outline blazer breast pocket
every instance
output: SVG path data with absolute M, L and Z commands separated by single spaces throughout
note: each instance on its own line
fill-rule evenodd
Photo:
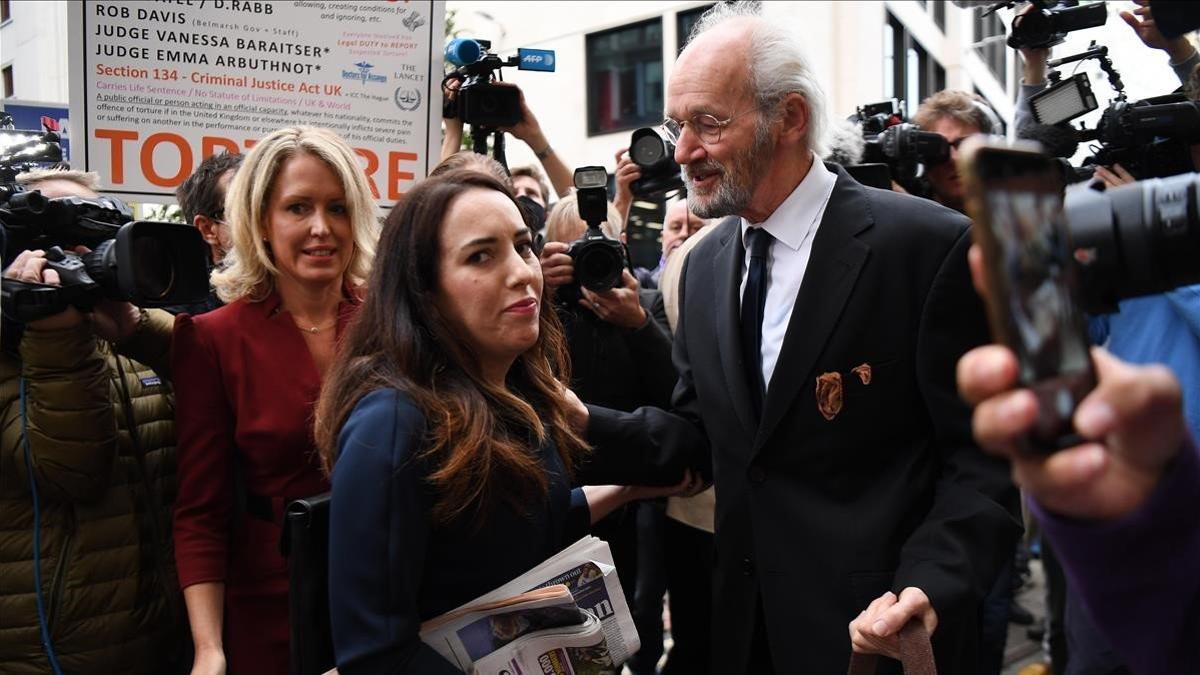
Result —
M 817 374 L 815 382 L 815 392 L 818 411 L 824 419 L 831 422 L 845 416 L 857 418 L 874 406 L 870 403 L 874 400 L 882 401 L 886 396 L 886 392 L 894 390 L 900 369 L 896 367 L 900 361 L 895 358 L 875 361 L 864 361 L 848 368 Z

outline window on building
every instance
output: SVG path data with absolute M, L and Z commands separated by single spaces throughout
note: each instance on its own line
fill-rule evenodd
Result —
M 714 5 L 710 4 L 676 13 L 677 44 L 677 54 L 681 52 L 686 46 L 692 30 L 703 14 Z
M 946 7 L 945 9 L 946 0 L 915 0 L 918 5 L 925 11 L 929 13 L 937 26 L 944 31 L 945 27 Z
M 0 23 L 8 22 L 11 18 L 11 5 L 10 0 L 0 0 Z
M 893 96 L 895 91 L 895 79 L 896 67 L 894 50 L 896 42 L 893 22 L 889 20 L 883 24 L 883 43 L 882 47 L 883 57 L 883 95 L 887 97 Z
M 3 89 L 2 93 L 4 98 L 15 96 L 14 88 L 13 71 L 12 65 L 3 67 L 2 72 L 2 77 Z
M 945 70 L 907 31 L 899 20 L 888 14 L 883 30 L 884 97 L 902 100 L 909 115 L 913 115 L 920 101 L 945 87 Z
M 588 133 L 594 135 L 629 130 L 661 121 L 664 103 L 664 87 L 662 49 L 662 20 L 656 19 L 588 35 L 586 39 L 588 110 Z
M 635 199 L 631 206 L 628 222 L 626 226 L 626 243 L 633 266 L 651 269 L 657 267 L 661 254 L 661 239 L 666 210 L 664 201 L 648 201 Z
M 1007 47 L 1005 41 L 1006 30 L 1003 22 L 996 11 L 987 16 L 983 16 L 981 11 L 976 10 L 975 19 L 975 48 L 977 53 L 992 72 L 1000 83 L 1005 83 L 1007 79 Z

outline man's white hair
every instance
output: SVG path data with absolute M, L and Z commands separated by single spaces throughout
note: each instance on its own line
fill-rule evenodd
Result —
M 805 99 L 810 113 L 807 144 L 818 156 L 824 156 L 826 121 L 825 117 L 826 103 L 824 94 L 800 45 L 800 38 L 782 22 L 767 21 L 762 15 L 761 2 L 742 0 L 737 2 L 719 2 L 701 16 L 690 33 L 689 43 L 703 33 L 731 19 L 753 16 L 756 20 L 749 39 L 750 47 L 749 56 L 750 84 L 760 110 L 779 117 L 777 106 L 789 93 L 797 93 Z

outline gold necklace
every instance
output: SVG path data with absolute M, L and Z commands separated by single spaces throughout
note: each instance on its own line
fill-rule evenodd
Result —
M 293 320 L 293 324 L 300 330 L 311 335 L 316 335 L 321 331 L 329 328 L 337 324 L 338 318 L 336 317 L 327 324 L 322 326 L 313 325 L 306 328 L 299 324 L 297 315 L 289 312 Z M 278 305 L 271 314 L 274 315 L 284 311 L 284 307 Z
M 305 328 L 297 324 L 297 327 L 302 331 L 312 335 L 317 335 L 320 331 L 325 330 L 337 324 L 337 319 L 335 319 L 328 324 L 321 326 L 316 326 L 316 325 Z

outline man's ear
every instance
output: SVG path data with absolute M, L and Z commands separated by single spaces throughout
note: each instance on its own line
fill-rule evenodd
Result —
M 785 140 L 798 143 L 802 143 L 808 136 L 810 126 L 811 110 L 807 102 L 801 94 L 793 92 L 787 95 L 782 103 L 783 111 L 781 122 L 781 140 Z
M 193 224 L 200 232 L 205 242 L 211 245 L 219 246 L 220 242 L 216 230 L 218 223 L 212 219 L 202 214 L 196 214 L 193 219 Z

